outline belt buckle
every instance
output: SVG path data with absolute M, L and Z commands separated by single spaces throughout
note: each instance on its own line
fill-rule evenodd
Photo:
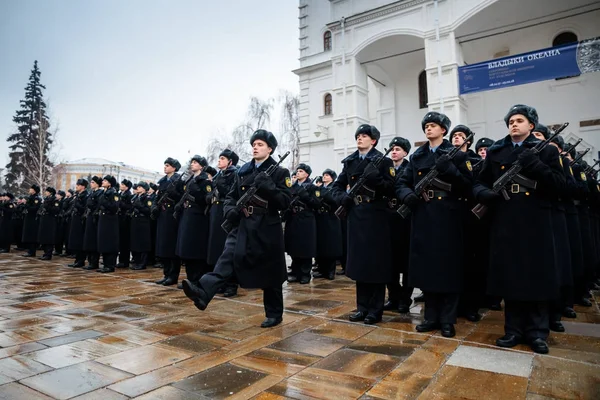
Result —
M 434 197 L 434 191 L 432 190 L 428 190 L 427 192 L 427 196 L 431 199 L 435 198 Z
M 519 193 L 520 189 L 520 185 L 518 184 L 513 184 L 515 183 L 511 184 L 511 193 Z
M 361 195 L 357 195 L 356 198 L 356 199 L 358 203 L 362 203 L 363 201 L 363 199 Z
M 253 213 L 253 206 L 251 205 L 247 207 L 247 211 L 248 215 L 252 215 Z

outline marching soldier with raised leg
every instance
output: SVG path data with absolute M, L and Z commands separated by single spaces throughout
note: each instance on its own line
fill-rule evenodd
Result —
M 277 162 L 271 156 L 278 145 L 273 133 L 263 130 L 257 130 L 250 139 L 253 150 L 253 160 L 239 169 L 232 189 L 227 197 L 224 209 L 226 221 L 233 227 L 227 238 L 224 250 L 215 267 L 214 271 L 203 276 L 198 284 L 185 279 L 183 285 L 186 296 L 192 300 L 198 309 L 204 310 L 217 292 L 235 274 L 241 287 L 250 288 L 262 288 L 266 318 L 260 326 L 266 328 L 282 323 L 283 305 L 282 283 L 286 280 L 286 267 L 283 231 L 279 212 L 287 209 L 291 200 L 291 182 L 288 170 L 277 166 Z M 236 205 L 246 192 L 252 188 L 257 190 L 240 212 Z

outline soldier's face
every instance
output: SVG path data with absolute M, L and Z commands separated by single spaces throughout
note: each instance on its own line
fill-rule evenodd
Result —
M 62 200 L 63 196 L 59 194 L 57 194 L 56 197 L 57 200 Z
M 436 123 L 430 122 L 425 125 L 425 132 L 427 139 L 432 140 L 438 139 L 442 137 L 443 137 L 446 132 L 446 130 Z
M 190 168 L 192 172 L 197 172 L 201 170 L 201 165 L 195 160 L 193 160 L 190 165 Z
M 34 195 L 35 194 L 35 190 L 32 188 L 31 187 L 28 191 L 28 192 L 30 195 Z
M 106 180 L 102 180 L 102 187 L 105 188 L 110 188 L 111 186 L 111 184 Z
M 367 150 L 374 146 L 376 142 L 376 140 L 372 139 L 369 135 L 361 133 L 362 134 L 357 135 L 356 140 L 358 150 Z
M 97 181 L 91 181 L 91 183 L 90 184 L 92 189 L 96 189 L 100 186 L 95 182 Z
M 51 196 L 51 193 L 48 191 L 44 191 L 44 196 L 49 197 L 47 196 Z
M 76 185 L 76 191 L 79 193 L 83 191 L 84 189 L 85 191 L 85 187 L 81 185 Z
M 253 158 L 256 160 L 264 160 L 269 157 L 270 153 L 272 150 L 267 144 L 265 141 L 256 139 L 252 144 L 253 152 Z
M 407 153 L 399 146 L 394 146 L 390 154 L 392 161 L 399 161 L 406 157 Z
M 225 169 L 227 168 L 229 164 L 229 160 L 228 158 L 224 156 L 220 156 L 217 163 L 217 168 L 221 170 Z
M 165 163 L 164 166 L 164 173 L 168 175 L 169 174 L 171 174 L 175 172 L 175 168 L 169 164 Z
M 333 181 L 332 177 L 328 174 L 323 174 L 323 183 L 328 184 L 332 182 Z
M 66 194 L 66 198 L 68 198 L 72 197 L 72 196 L 71 192 L 67 192 Z
M 304 170 L 300 169 L 298 169 L 296 173 L 296 179 L 301 181 L 305 180 L 308 176 L 308 175 Z
M 526 117 L 520 114 L 517 114 L 512 116 L 509 120 L 509 132 L 510 136 L 514 139 L 518 139 L 520 140 L 525 137 L 534 129 L 534 125 L 529 122 Z
M 485 147 L 481 147 L 480 149 L 479 147 L 478 154 L 481 158 L 482 156 L 482 159 L 485 159 L 487 154 L 487 148 Z
M 138 186 L 136 190 L 136 193 L 141 194 L 147 193 L 146 192 L 146 191 L 142 186 Z
M 466 137 L 465 133 L 461 132 L 455 132 L 452 139 L 452 145 L 456 147 L 462 147 L 462 146 L 465 142 Z

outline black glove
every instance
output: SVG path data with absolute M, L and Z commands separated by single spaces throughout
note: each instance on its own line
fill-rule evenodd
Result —
M 303 201 L 305 202 L 309 200 L 310 200 L 310 195 L 306 189 L 307 188 L 301 187 L 300 187 L 297 192 L 298 197 Z
M 270 176 L 267 175 L 266 172 L 261 172 L 255 177 L 254 182 L 257 188 L 258 189 L 267 191 L 271 191 L 276 189 L 275 183 L 273 181 Z
M 354 201 L 352 197 L 351 198 L 348 194 L 344 194 L 341 201 L 341 206 L 342 206 L 347 209 L 348 209 L 354 205 Z
M 229 221 L 233 224 L 236 224 L 240 219 L 240 213 L 234 208 L 230 208 L 225 214 L 225 219 Z
M 380 173 L 379 174 L 379 169 L 375 166 L 373 162 L 370 162 L 365 168 L 363 174 L 366 180 L 371 180 L 375 178 L 379 177 Z
M 480 203 L 485 204 L 490 204 L 500 198 L 501 196 L 492 190 L 490 189 L 485 189 L 477 193 L 477 199 Z
M 411 211 L 414 211 L 418 206 L 420 202 L 420 200 L 418 196 L 414 193 L 410 193 L 404 198 L 403 203 L 407 205 Z
M 445 174 L 450 172 L 454 166 L 451 159 L 449 158 L 447 154 L 443 155 L 437 159 L 435 164 L 436 168 L 440 174 Z
M 531 149 L 525 149 L 520 155 L 519 153 L 518 159 L 524 169 L 528 168 L 534 165 L 535 163 L 539 161 L 539 156 Z

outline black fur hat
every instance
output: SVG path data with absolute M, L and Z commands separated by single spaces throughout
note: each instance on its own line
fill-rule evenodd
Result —
M 510 108 L 504 119 L 507 127 L 509 126 L 509 121 L 512 116 L 519 114 L 524 116 L 530 123 L 534 125 L 534 126 L 538 124 L 538 114 L 535 108 L 525 105 L 521 104 L 517 104 Z
M 111 175 L 107 175 L 102 179 L 107 181 L 112 185 L 110 186 L 114 188 L 117 186 L 117 182 L 115 177 Z
M 478 152 L 480 148 L 484 147 L 487 148 L 491 147 L 494 143 L 495 142 L 491 139 L 484 137 L 482 138 L 480 138 L 476 143 L 475 148 L 476 152 Z
M 300 169 L 304 171 L 310 176 L 312 172 L 312 170 L 310 166 L 304 163 L 300 163 L 297 168 L 296 171 Z
M 232 165 L 236 166 L 239 161 L 239 156 L 233 151 L 229 149 L 224 149 L 219 155 L 220 158 L 222 156 L 227 158 L 231 161 Z
M 154 191 L 158 190 L 158 186 L 153 182 L 150 182 L 148 185 L 150 189 L 154 190 Z
M 532 132 L 538 132 L 542 134 L 545 139 L 547 139 L 549 136 L 549 131 L 547 127 L 545 125 L 537 123 L 534 128 Z
M 464 125 L 457 125 L 451 130 L 449 138 L 449 141 L 452 141 L 454 133 L 461 132 L 463 133 L 467 136 L 471 135 L 473 133 L 470 128 Z M 470 148 L 472 144 L 473 139 L 467 143 L 467 148 Z
M 34 185 L 31 185 L 31 189 L 33 189 L 37 195 L 38 193 L 39 195 L 41 188 L 40 190 L 40 186 L 36 184 L 32 184 Z
M 407 154 L 410 152 L 411 146 L 410 142 L 406 139 L 401 137 L 395 137 L 390 141 L 389 145 L 389 149 L 395 146 L 398 146 L 402 148 Z
M 372 139 L 376 141 L 375 145 L 376 147 L 381 136 L 379 131 L 375 126 L 367 124 L 361 124 L 357 129 L 355 133 L 355 140 L 356 140 L 359 134 L 364 134 L 368 135 Z
M 322 174 L 322 175 L 326 174 L 330 175 L 333 180 L 335 181 L 337 177 L 337 173 L 333 170 L 328 168 L 329 169 L 324 170 Z
M 63 190 L 58 190 L 57 193 L 58 195 L 62 196 L 63 199 L 66 195 L 66 194 Z
M 102 179 L 101 178 L 97 176 L 93 176 L 91 179 L 91 181 L 96 183 L 97 185 L 101 186 L 102 182 Z
M 75 193 L 75 190 L 73 189 L 68 189 L 68 191 L 66 191 L 72 195 L 76 194 Z
M 168 164 L 175 168 L 175 171 L 179 171 L 179 170 L 181 167 L 181 165 L 179 161 L 178 160 L 171 157 L 168 157 L 164 162 L 164 164 Z
M 121 184 L 125 185 L 128 189 L 131 189 L 132 185 L 132 182 L 126 179 L 123 179 L 121 182 Z
M 559 148 L 561 151 L 565 148 L 565 144 L 564 139 L 562 136 L 558 135 L 551 141 L 556 144 L 557 144 Z
M 56 195 L 56 191 L 55 188 L 51 187 L 46 187 L 45 190 L 46 191 L 50 193 L 51 193 L 52 196 Z
M 191 159 L 191 161 L 197 161 L 203 168 L 207 166 L 208 166 L 208 164 L 206 158 L 196 154 Z
M 426 114 L 423 118 L 421 123 L 422 125 L 422 130 L 425 131 L 425 125 L 428 123 L 435 123 L 437 124 L 446 130 L 444 136 L 448 133 L 451 122 L 449 118 L 444 114 L 435 111 L 431 111 Z
M 87 180 L 83 178 L 81 178 L 77 180 L 76 185 L 85 186 L 83 187 L 87 188 L 89 184 Z
M 204 172 L 212 176 L 213 177 L 217 174 L 217 170 L 213 167 L 211 166 L 207 166 L 204 170 Z
M 145 189 L 147 192 L 149 189 L 149 184 L 145 182 L 142 181 L 140 182 L 135 186 L 140 187 L 141 187 Z
M 257 140 L 261 140 L 267 143 L 267 144 L 272 150 L 271 155 L 274 152 L 278 145 L 278 143 L 275 137 L 271 132 L 261 129 L 259 129 L 253 133 L 250 139 L 250 143 L 251 145 Z

